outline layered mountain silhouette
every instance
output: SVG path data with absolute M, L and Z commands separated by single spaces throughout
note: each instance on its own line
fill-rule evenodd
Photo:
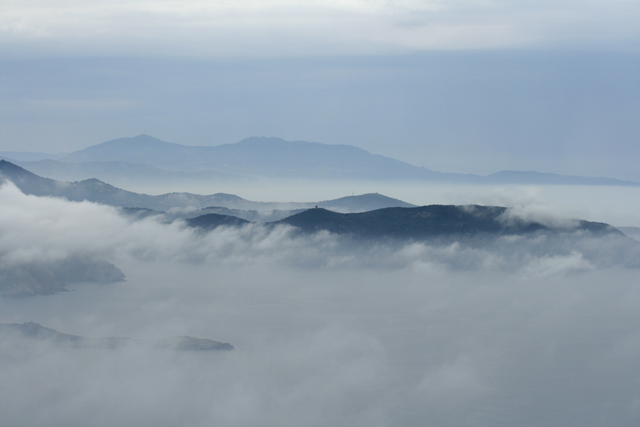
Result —
M 211 229 L 222 225 L 229 226 L 244 225 L 260 216 L 259 211 L 268 211 L 266 218 L 273 218 L 269 224 L 286 224 L 294 226 L 305 232 L 325 230 L 335 233 L 364 237 L 388 237 L 422 239 L 441 235 L 510 234 L 523 234 L 543 230 L 550 231 L 549 227 L 533 222 L 526 223 L 515 219 L 505 220 L 507 208 L 486 206 L 448 206 L 436 205 L 419 207 L 378 194 L 367 194 L 314 203 L 277 204 L 262 202 L 251 202 L 234 195 L 220 193 L 206 196 L 183 193 L 173 193 L 155 196 L 134 193 L 119 189 L 95 179 L 71 183 L 62 183 L 38 176 L 6 161 L 0 161 L 0 176 L 12 181 L 26 194 L 62 197 L 76 201 L 87 200 L 127 208 L 129 215 L 143 217 L 159 211 L 180 207 L 208 205 L 208 207 L 173 217 L 186 219 L 189 226 Z M 621 233 L 607 224 L 579 221 L 574 228 L 594 233 Z M 284 206 L 297 209 L 275 209 Z M 352 213 L 339 213 L 334 210 L 347 211 Z
M 213 170 L 221 173 L 245 176 L 315 178 L 398 179 L 417 179 L 429 176 L 437 177 L 437 173 L 390 158 L 372 154 L 362 149 L 347 145 L 332 145 L 302 141 L 288 141 L 278 138 L 257 137 L 247 138 L 237 143 L 214 146 L 189 146 L 164 142 L 147 135 L 140 135 L 133 138 L 123 138 L 99 144 L 64 156 L 59 161 L 77 163 L 86 162 L 124 161 L 144 164 L 164 169 L 178 171 L 200 171 Z
M 467 206 L 435 205 L 418 207 L 378 194 L 367 194 L 314 203 L 276 203 L 252 202 L 234 195 L 221 193 L 207 196 L 184 193 L 173 193 L 157 196 L 139 194 L 119 189 L 96 179 L 67 183 L 40 177 L 7 161 L 0 161 L 0 178 L 12 181 L 22 192 L 39 196 L 63 197 L 75 201 L 87 200 L 120 207 L 122 213 L 137 220 L 175 208 L 192 208 L 189 212 L 163 213 L 163 221 L 185 220 L 185 225 L 207 232 L 219 227 L 240 227 L 256 222 L 266 223 L 266 227 L 285 225 L 294 227 L 300 233 L 330 232 L 354 242 L 429 242 L 440 243 L 461 242 L 491 244 L 503 236 L 559 237 L 554 248 L 539 246 L 540 251 L 563 249 L 557 253 L 568 254 L 587 237 L 594 237 L 600 239 L 598 244 L 588 243 L 584 250 L 597 254 L 592 257 L 596 260 L 608 260 L 601 265 L 612 265 L 621 258 L 631 265 L 636 265 L 638 243 L 608 224 L 578 220 L 561 227 L 520 219 L 510 214 L 509 208 L 492 206 Z M 103 260 L 80 257 L 71 257 L 54 263 L 29 263 L 3 265 L 0 269 L 0 291 L 3 295 L 22 296 L 54 293 L 65 290 L 65 284 L 76 282 L 111 282 L 123 280 L 125 275 L 116 267 Z M 608 238 L 616 239 L 613 245 L 606 247 L 600 244 Z
M 166 142 L 147 135 L 139 135 L 135 137 L 112 140 L 61 156 L 53 156 L 48 160 L 44 160 L 40 152 L 28 157 L 28 153 L 20 153 L 21 159 L 40 159 L 32 162 L 17 160 L 18 164 L 41 175 L 61 180 L 81 180 L 89 177 L 89 173 L 93 170 L 92 178 L 98 178 L 123 185 L 128 181 L 199 180 L 233 180 L 241 177 L 258 178 L 337 179 L 408 180 L 478 184 L 561 184 L 584 185 L 640 185 L 639 183 L 608 178 L 572 176 L 534 172 L 504 171 L 486 176 L 438 172 L 380 155 L 349 145 L 333 145 L 302 141 L 287 141 L 280 138 L 266 137 L 251 137 L 236 143 L 213 146 L 189 146 Z M 7 160 L 17 153 L 6 153 Z
M 38 342 L 46 342 L 53 345 L 70 348 L 100 348 L 113 349 L 130 345 L 139 345 L 157 348 L 197 351 L 205 351 L 220 350 L 227 351 L 235 349 L 231 344 L 206 339 L 187 336 L 178 336 L 155 340 L 144 340 L 120 337 L 91 338 L 62 333 L 33 322 L 25 322 L 21 324 L 14 323 L 10 324 L 0 323 L 0 338 L 5 339 L 16 338 Z
M 342 211 L 355 212 L 394 206 L 414 206 L 405 202 L 378 194 L 370 194 L 358 196 L 350 196 L 334 200 L 305 203 L 285 203 L 253 202 L 232 194 L 218 193 L 211 195 L 201 195 L 189 193 L 171 193 L 154 196 L 127 191 L 95 179 L 90 179 L 77 182 L 63 182 L 41 177 L 5 160 L 0 160 L 0 177 L 12 181 L 23 193 L 39 196 L 63 197 L 71 201 L 90 201 L 123 208 L 142 208 L 162 212 L 177 208 L 184 209 L 224 208 L 232 210 L 253 211 L 265 211 L 284 210 L 284 216 L 288 216 L 290 210 L 305 209 L 317 205 L 323 207 Z M 258 219 L 257 213 L 252 219 Z

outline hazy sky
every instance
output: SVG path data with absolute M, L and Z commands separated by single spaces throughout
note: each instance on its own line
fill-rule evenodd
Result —
M 635 1 L 318 1 L 314 3 L 295 1 L 13 1 L 0 1 L 1 64 L 0 150 L 58 152 L 71 151 L 111 139 L 145 133 L 167 141 L 193 145 L 215 145 L 260 135 L 356 146 L 436 170 L 486 174 L 505 169 L 534 170 L 640 180 L 637 164 L 640 149 L 640 4 Z

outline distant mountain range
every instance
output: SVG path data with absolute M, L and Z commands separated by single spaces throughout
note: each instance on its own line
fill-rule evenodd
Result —
M 25 322 L 21 324 L 14 323 L 10 324 L 0 323 L 0 337 L 4 340 L 17 338 L 40 342 L 46 342 L 57 346 L 71 348 L 103 348 L 112 349 L 134 344 L 156 348 L 164 348 L 182 350 L 202 351 L 221 350 L 235 350 L 231 344 L 206 339 L 187 336 L 170 337 L 158 340 L 144 340 L 120 337 L 91 338 L 62 333 L 33 322 Z
M 43 157 L 43 153 L 0 152 L 0 157 L 29 169 L 35 173 L 55 179 L 71 181 L 96 178 L 123 185 L 130 181 L 145 182 L 161 182 L 181 180 L 212 181 L 260 178 L 402 180 L 412 180 L 477 184 L 551 184 L 636 186 L 640 183 L 609 178 L 572 176 L 534 172 L 504 171 L 486 176 L 438 172 L 372 153 L 350 145 L 333 145 L 302 141 L 286 141 L 279 138 L 251 137 L 234 144 L 226 144 L 215 146 L 188 146 L 162 141 L 147 135 L 140 135 L 132 138 L 121 138 L 92 146 L 67 154 L 51 155 L 48 159 Z
M 621 259 L 636 266 L 639 243 L 608 224 L 577 220 L 567 227 L 553 227 L 534 221 L 526 221 L 508 216 L 508 208 L 491 206 L 465 206 L 435 205 L 419 207 L 378 194 L 369 194 L 313 203 L 278 203 L 252 202 L 231 194 L 198 195 L 186 193 L 175 193 L 153 196 L 125 191 L 95 179 L 69 183 L 43 178 L 7 161 L 0 160 L 0 179 L 12 181 L 24 193 L 39 196 L 63 197 L 72 201 L 90 201 L 120 207 L 122 214 L 140 219 L 152 215 L 163 215 L 161 220 L 168 223 L 183 218 L 186 225 L 206 232 L 221 226 L 234 227 L 262 221 L 267 228 L 282 225 L 293 226 L 300 233 L 332 232 L 354 242 L 394 242 L 429 241 L 433 243 L 447 243 L 458 242 L 492 244 L 502 236 L 537 236 L 560 237 L 559 241 L 541 250 L 567 254 L 582 240 L 592 237 L 616 239 L 615 250 L 589 241 L 584 248 L 586 252 L 602 248 L 596 259 L 611 258 L 614 250 L 616 254 L 609 262 Z M 71 257 L 55 263 L 31 263 L 0 268 L 0 294 L 7 296 L 25 296 L 48 294 L 64 291 L 66 284 L 77 282 L 111 282 L 124 280 L 124 274 L 112 264 L 104 260 L 76 257 Z

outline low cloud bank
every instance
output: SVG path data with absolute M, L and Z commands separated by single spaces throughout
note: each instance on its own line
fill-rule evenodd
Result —
M 492 272 L 445 272 L 422 265 L 400 270 L 364 268 L 323 269 L 317 272 L 278 265 L 255 265 L 240 269 L 233 265 L 169 265 L 159 262 L 130 261 L 127 266 L 131 273 L 128 283 L 105 287 L 85 287 L 52 297 L 0 300 L 3 322 L 17 322 L 29 319 L 61 331 L 88 336 L 130 336 L 142 340 L 181 333 L 234 343 L 234 353 L 192 353 L 125 345 L 115 349 L 72 349 L 19 339 L 0 340 L 0 381 L 7 386 L 0 388 L 0 420 L 3 425 L 74 426 L 128 425 L 251 426 L 278 425 L 369 425 L 540 426 L 546 425 L 599 426 L 604 422 L 631 427 L 640 422 L 640 373 L 640 315 L 637 271 L 616 269 L 579 271 L 569 275 L 548 274 L 544 277 Z
M 87 337 L 130 337 L 138 341 L 185 335 L 232 343 L 234 352 L 189 352 L 124 344 L 116 348 L 70 348 L 16 336 L 0 339 L 0 424 L 44 426 L 172 425 L 203 426 L 326 426 L 448 425 L 457 426 L 638 426 L 640 420 L 640 270 L 634 267 L 634 249 L 624 240 L 569 233 L 559 238 L 507 236 L 490 241 L 436 245 L 421 243 L 360 245 L 325 232 L 304 237 L 287 227 L 268 228 L 257 225 L 198 233 L 181 223 L 163 224 L 151 218 L 135 221 L 106 206 L 25 196 L 10 185 L 0 188 L 0 248 L 2 268 L 28 264 L 57 263 L 81 254 L 115 264 L 127 275 L 127 281 L 101 286 L 74 284 L 70 292 L 24 299 L 0 298 L 0 323 L 34 322 L 65 333 Z
M 321 232 L 310 235 L 300 235 L 287 225 L 271 228 L 256 224 L 239 227 L 220 227 L 206 234 L 188 227 L 181 220 L 165 225 L 156 216 L 137 220 L 119 214 L 117 209 L 88 202 L 69 202 L 61 199 L 26 196 L 10 183 L 0 188 L 0 203 L 4 206 L 0 216 L 0 267 L 5 271 L 13 271 L 17 266 L 58 265 L 81 259 L 107 270 L 106 262 L 116 264 L 128 259 L 169 262 L 243 264 L 276 264 L 313 267 L 368 267 L 401 268 L 415 264 L 431 264 L 447 269 L 480 269 L 518 271 L 526 272 L 538 265 L 553 263 L 565 263 L 568 270 L 617 265 L 638 266 L 638 243 L 620 234 L 597 236 L 584 232 L 571 232 L 576 221 L 554 217 L 553 212 L 537 206 L 516 206 L 505 213 L 505 221 L 538 221 L 544 225 L 566 228 L 566 232 L 557 235 L 510 236 L 450 244 L 381 242 L 363 245 L 327 232 Z M 117 272 L 101 276 L 117 278 Z

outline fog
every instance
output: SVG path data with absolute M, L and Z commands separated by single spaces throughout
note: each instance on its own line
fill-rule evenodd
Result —
M 125 273 L 128 281 L 111 284 L 76 283 L 57 295 L 0 299 L 0 323 L 36 322 L 62 332 L 90 337 L 121 336 L 146 339 L 185 335 L 229 342 L 236 348 L 230 352 L 194 352 L 126 346 L 117 349 L 65 348 L 50 343 L 3 335 L 0 345 L 0 425 L 62 426 L 211 426 L 296 426 L 303 425 L 388 426 L 442 425 L 453 426 L 637 426 L 640 418 L 640 277 L 633 245 L 619 241 L 568 236 L 552 241 L 506 237 L 486 245 L 412 243 L 359 245 L 328 233 L 304 236 L 287 227 L 219 228 L 207 234 L 187 229 L 182 223 L 164 224 L 152 218 L 136 221 L 119 216 L 117 209 L 95 204 L 25 196 L 10 184 L 0 188 L 0 251 L 2 267 L 88 254 L 113 263 Z M 603 190 L 570 191 L 571 197 L 543 188 L 486 188 L 464 203 L 485 200 L 512 207 L 511 215 L 550 221 L 572 219 L 571 202 L 597 216 L 605 207 L 595 208 Z M 621 201 L 629 225 L 639 224 L 631 202 Z M 460 187 L 451 201 L 474 191 Z
M 362 1 L 318 1 L 311 4 L 296 0 L 278 1 L 202 2 L 188 3 L 168 0 L 158 4 L 147 1 L 62 0 L 54 1 L 31 0 L 27 2 L 2 3 L 2 46 L 8 55 L 94 55 L 98 54 L 145 55 L 231 56 L 328 55 L 393 52 L 422 49 L 481 49 L 517 46 L 580 46 L 597 43 L 605 45 L 631 44 L 639 38 L 633 18 L 638 16 L 638 7 L 632 2 L 621 0 L 582 2 L 567 0 L 540 5 L 525 1 L 514 1 L 506 5 L 499 2 L 487 3 L 465 0 L 450 3 L 427 1 L 378 2 Z

